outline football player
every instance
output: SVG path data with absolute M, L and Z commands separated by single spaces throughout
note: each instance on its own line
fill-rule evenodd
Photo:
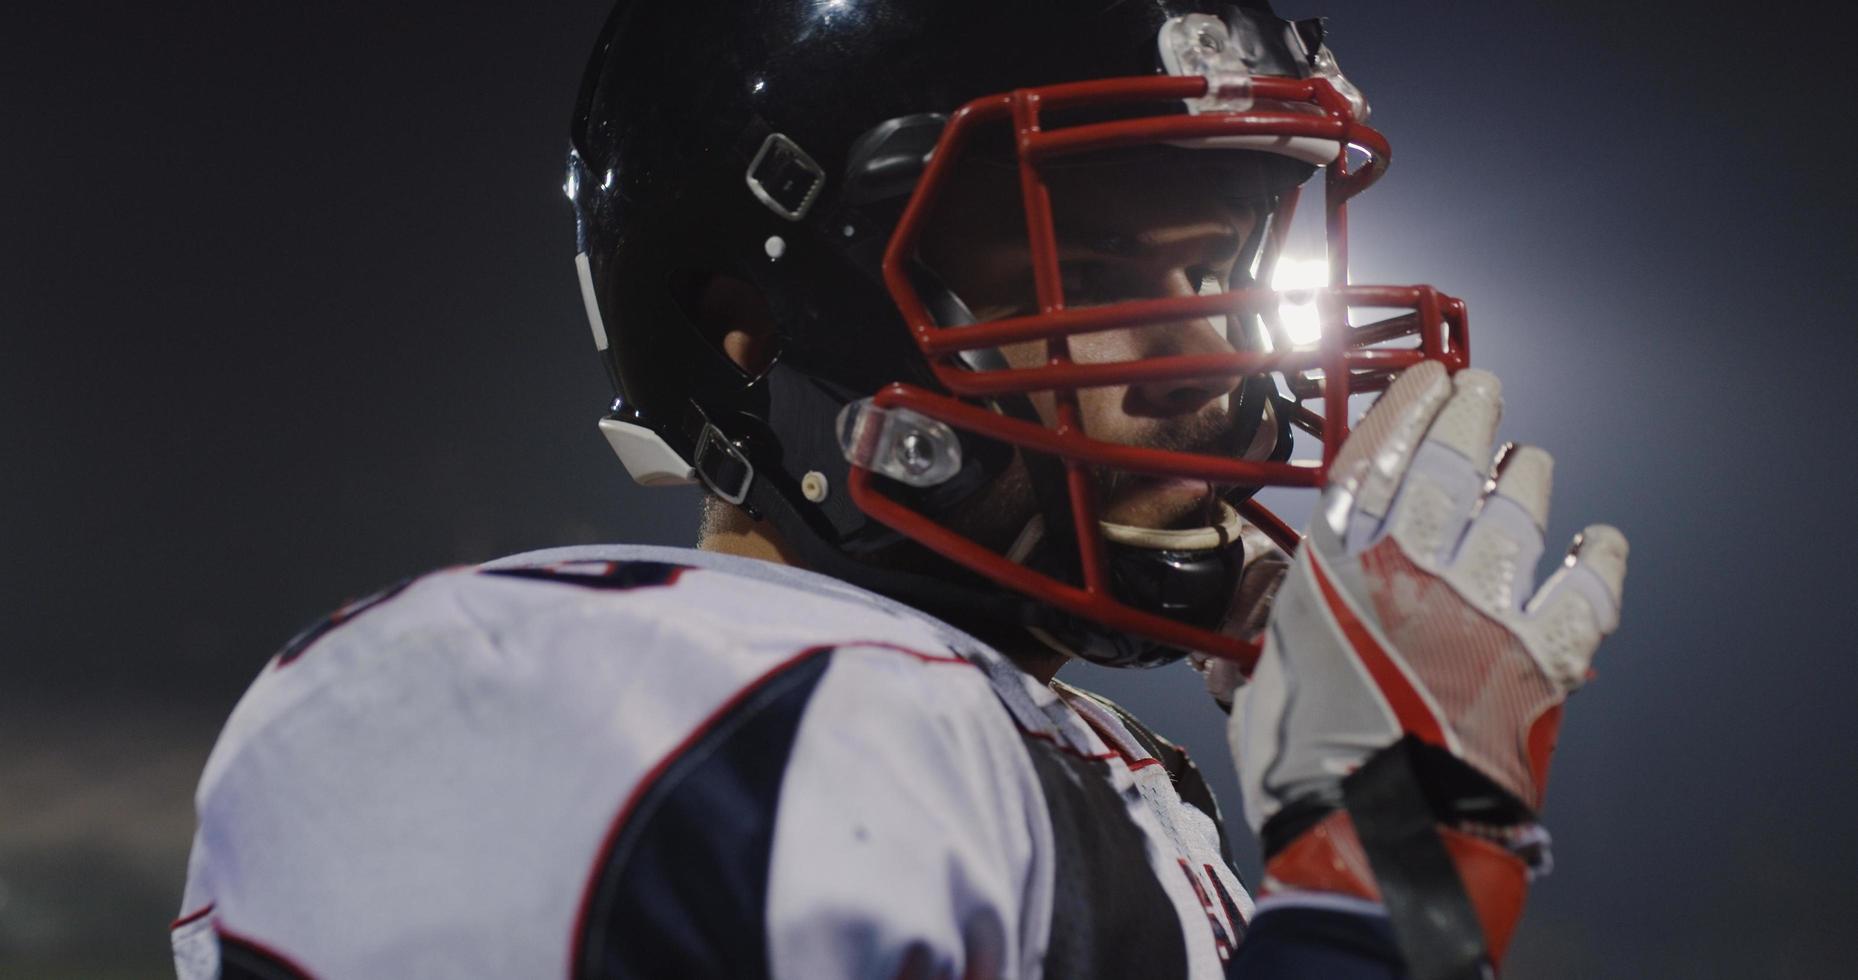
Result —
M 181 976 L 1152 977 L 1477 977 L 1494 970 L 1548 850 L 1537 816 L 1562 706 L 1617 617 L 1627 549 L 1617 530 L 1596 525 L 1538 589 L 1551 458 L 1532 446 L 1497 450 L 1498 382 L 1469 365 L 1464 305 L 1430 287 L 1349 284 L 1346 204 L 1384 171 L 1389 151 L 1315 21 L 1282 20 L 1263 2 L 1043 0 L 755 0 L 679 5 L 621 0 L 594 52 L 575 115 L 567 187 L 578 217 L 578 268 L 592 334 L 619 396 L 599 428 L 641 485 L 701 483 L 708 491 L 700 550 L 586 546 L 431 573 L 344 608 L 281 651 L 235 710 L 203 776 L 185 908 L 172 933 Z M 1219 810 L 1187 755 L 1114 704 L 1055 678 L 1068 659 L 1150 668 L 1192 657 L 1229 710 L 1247 823 L 1265 845 L 1266 878 L 1247 886 L 1230 867 Z M 1303 330 L 1269 286 L 1306 183 L 1319 171 L 1329 277 Z M 1261 486 L 1322 487 L 1316 518 L 1301 536 L 1252 498 Z M 1380 392 L 1372 411 L 1351 426 L 1350 396 Z

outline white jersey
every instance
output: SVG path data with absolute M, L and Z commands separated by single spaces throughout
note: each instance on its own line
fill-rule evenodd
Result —
M 301 975 L 331 977 L 1220 977 L 1252 907 L 1224 857 L 1212 804 L 1186 805 L 1173 777 L 1184 760 L 1105 701 L 1032 679 L 981 642 L 917 611 L 821 575 L 682 548 L 566 548 L 435 573 L 346 608 L 278 654 L 239 703 L 209 759 L 196 797 L 200 823 L 173 945 L 181 978 Z

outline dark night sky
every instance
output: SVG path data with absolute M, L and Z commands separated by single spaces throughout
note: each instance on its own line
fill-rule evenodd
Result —
M 298 627 L 350 596 L 431 567 L 573 541 L 691 542 L 694 495 L 633 488 L 592 427 L 609 396 L 582 323 L 559 173 L 572 92 L 606 0 L 522 4 L 61 4 L 11 11 L 0 41 L 0 503 L 0 975 L 141 976 L 162 974 L 192 821 L 187 797 L 222 717 L 259 665 Z M 1535 889 L 1509 976 L 1833 976 L 1849 966 L 1836 922 L 1858 911 L 1858 849 L 1845 818 L 1858 804 L 1858 658 L 1854 658 L 1850 436 L 1844 429 L 1858 295 L 1851 168 L 1848 24 L 1747 5 L 1285 1 L 1283 13 L 1333 15 L 1333 42 L 1396 149 L 1391 174 L 1355 208 L 1357 281 L 1435 282 L 1471 303 L 1477 363 L 1503 376 L 1510 406 L 1504 436 L 1545 445 L 1559 458 L 1554 540 L 1595 519 L 1620 524 L 1635 546 L 1624 623 L 1572 707 L 1548 810 L 1561 868 Z M 1238 817 L 1219 720 L 1183 669 L 1133 677 L 1077 673 L 1187 740 Z

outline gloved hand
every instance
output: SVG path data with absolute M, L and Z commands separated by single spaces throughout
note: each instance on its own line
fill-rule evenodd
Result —
M 1542 551 L 1553 459 L 1537 447 L 1506 447 L 1492 480 L 1490 462 L 1501 405 L 1498 381 L 1489 373 L 1467 369 L 1450 378 L 1438 364 L 1425 363 L 1404 372 L 1374 406 L 1338 454 L 1317 516 L 1275 601 L 1261 658 L 1249 683 L 1238 691 L 1228 733 L 1241 771 L 1246 816 L 1256 832 L 1289 806 L 1302 813 L 1313 800 L 1340 804 L 1343 779 L 1379 752 L 1409 735 L 1481 773 L 1529 808 L 1539 808 L 1564 700 L 1585 679 L 1599 640 L 1616 627 L 1628 545 L 1617 529 L 1595 524 L 1578 536 L 1564 564 L 1539 589 L 1534 587 L 1534 566 Z M 1268 861 L 1265 891 L 1341 891 L 1376 900 L 1381 897 L 1344 811 L 1316 823 L 1304 820 Z M 1521 905 L 1521 864 L 1517 862 L 1515 893 L 1490 907 L 1463 858 L 1484 843 L 1502 853 L 1517 828 L 1446 827 L 1443 833 L 1493 948 L 1500 951 Z

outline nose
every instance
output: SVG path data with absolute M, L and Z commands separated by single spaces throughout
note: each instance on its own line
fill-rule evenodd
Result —
M 1223 373 L 1217 375 L 1141 383 L 1130 386 L 1125 402 L 1125 411 L 1132 416 L 1167 417 L 1196 414 L 1210 404 L 1221 402 L 1244 382 L 1243 374 Z M 1133 329 L 1131 339 L 1137 357 L 1145 359 L 1187 355 L 1230 354 L 1236 352 L 1224 330 L 1213 319 L 1197 318 Z M 1163 295 L 1196 295 L 1199 289 L 1184 271 L 1175 271 L 1167 277 Z

